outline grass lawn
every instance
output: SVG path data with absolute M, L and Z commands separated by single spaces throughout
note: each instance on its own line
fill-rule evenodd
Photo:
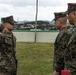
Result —
M 17 44 L 16 50 L 16 54 L 18 61 L 18 75 L 53 75 L 52 65 L 53 61 L 53 44 L 47 43 L 28 43 L 22 42 L 24 43 L 20 42 L 18 43 Z

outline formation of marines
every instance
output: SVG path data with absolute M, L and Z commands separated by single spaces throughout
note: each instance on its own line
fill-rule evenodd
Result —
M 60 30 L 60 31 L 56 38 L 54 45 L 54 59 L 53 63 L 54 75 L 61 75 L 61 70 L 68 70 L 70 73 L 70 75 L 76 75 L 76 3 L 68 3 L 68 7 L 66 12 L 58 12 L 54 13 L 55 16 L 55 20 L 54 18 L 56 28 Z M 69 21 L 70 25 L 68 25 L 67 20 Z

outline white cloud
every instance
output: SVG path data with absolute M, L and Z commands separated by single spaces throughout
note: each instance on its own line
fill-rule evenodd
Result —
M 62 6 L 69 2 L 76 2 L 76 0 L 38 0 L 39 6 Z M 24 6 L 22 7 L 30 5 L 32 6 L 35 6 L 36 2 L 36 0 L 0 0 L 0 3 L 8 4 L 12 4 L 16 6 Z
M 65 7 L 61 7 L 57 6 L 59 7 L 44 7 L 46 8 L 42 7 L 40 8 L 39 11 L 38 15 L 38 19 L 48 20 L 52 20 L 54 17 L 54 12 L 63 12 L 67 10 L 66 5 Z
M 35 20 L 34 17 L 35 19 L 34 15 L 35 17 L 35 7 L 29 6 L 23 7 L 19 7 L 15 6 L 15 7 L 11 4 L 0 4 L 1 8 L 0 6 L 0 18 L 3 17 L 10 16 L 8 15 L 13 15 L 15 18 L 15 20 L 33 20 L 31 19 Z
M 24 6 L 31 5 L 35 5 L 36 1 L 37 0 L 0 0 L 0 3 L 8 4 L 12 4 L 16 6 Z
M 35 14 L 36 10 L 36 0 L 0 0 L 0 18 L 6 16 L 13 15 L 16 21 L 17 20 L 35 20 L 35 16 L 36 12 Z M 52 20 L 54 17 L 54 12 L 59 12 L 68 10 L 67 9 L 67 3 L 73 2 L 72 3 L 76 2 L 76 0 L 38 0 L 38 4 L 39 8 L 38 13 L 38 20 Z

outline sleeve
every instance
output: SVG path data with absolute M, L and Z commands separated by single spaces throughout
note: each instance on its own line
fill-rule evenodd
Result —
M 63 68 L 64 70 L 64 50 L 63 50 L 61 45 L 59 45 L 58 49 L 57 46 L 55 47 L 54 52 L 54 63 L 53 61 L 54 64 L 53 65 L 54 71 L 60 72 Z
M 66 48 L 65 61 L 66 61 L 66 68 L 70 70 L 72 74 L 76 74 L 75 72 L 76 72 L 76 35 L 68 41 L 71 41 L 67 47 L 67 49 Z M 76 33 L 75 33 L 76 34 Z
M 60 71 L 64 69 L 64 55 L 65 51 L 64 53 L 66 46 L 66 40 L 65 36 L 66 34 L 64 32 L 61 38 L 58 43 L 54 45 L 54 54 L 53 67 L 54 71 L 60 72 Z

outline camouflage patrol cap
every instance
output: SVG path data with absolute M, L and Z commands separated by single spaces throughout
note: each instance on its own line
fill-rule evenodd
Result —
M 76 3 L 68 3 L 68 7 L 66 13 L 69 14 L 72 12 L 76 11 Z
M 54 19 L 55 21 L 59 18 L 66 17 L 67 16 L 65 12 L 56 12 L 54 13 L 55 17 Z
M 1 23 L 3 20 L 4 24 L 6 22 L 7 23 L 11 23 L 9 24 L 14 25 L 15 21 L 14 22 L 13 16 L 7 16 L 9 17 L 5 17 L 1 18 Z

